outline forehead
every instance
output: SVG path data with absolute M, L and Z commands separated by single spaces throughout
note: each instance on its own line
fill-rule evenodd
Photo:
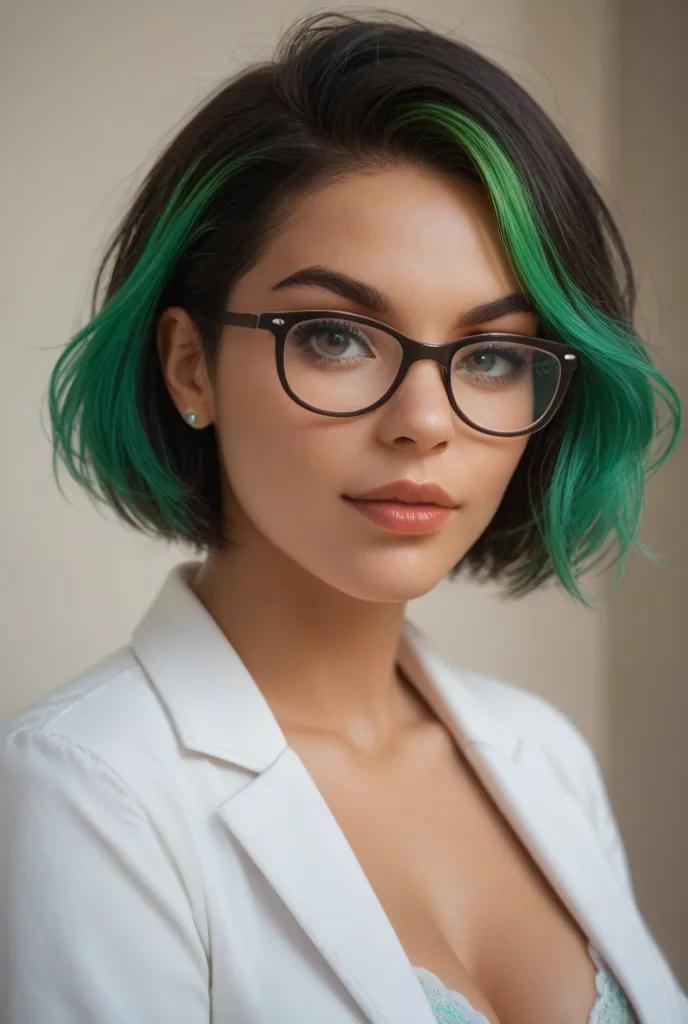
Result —
M 303 266 L 322 264 L 367 281 L 391 295 L 401 306 L 412 295 L 422 295 L 431 301 L 473 304 L 513 291 L 516 284 L 489 199 L 478 186 L 438 172 L 410 167 L 353 173 L 315 189 L 300 199 L 283 225 L 270 240 L 252 274 L 255 281 L 269 285 Z

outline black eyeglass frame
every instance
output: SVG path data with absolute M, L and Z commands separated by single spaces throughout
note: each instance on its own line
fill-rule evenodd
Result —
M 225 325 L 269 330 L 274 336 L 277 372 L 282 386 L 291 399 L 304 408 L 321 415 L 343 418 L 361 415 L 373 411 L 388 401 L 404 380 L 408 368 L 417 361 L 430 359 L 438 364 L 447 396 L 453 409 L 462 421 L 479 432 L 495 436 L 519 436 L 540 431 L 550 422 L 560 407 L 579 364 L 579 353 L 572 347 L 560 342 L 531 336 L 502 332 L 480 333 L 449 342 L 436 344 L 420 342 L 377 320 L 349 312 L 310 309 L 285 312 L 274 311 L 252 314 L 224 311 L 220 321 Z M 402 347 L 402 358 L 397 375 L 385 394 L 373 404 L 355 412 L 335 412 L 319 409 L 302 400 L 289 386 L 284 367 L 284 350 L 288 333 L 299 322 L 329 318 L 345 319 L 355 323 L 380 329 L 395 337 Z M 459 407 L 454 397 L 450 381 L 450 369 L 455 353 L 466 346 L 489 342 L 512 342 L 546 351 L 556 357 L 560 366 L 558 389 L 547 411 L 530 428 L 514 431 L 495 431 L 480 426 L 472 421 Z

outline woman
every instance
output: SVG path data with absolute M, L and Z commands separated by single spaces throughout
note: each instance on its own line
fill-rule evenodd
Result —
M 467 47 L 401 17 L 317 14 L 292 26 L 272 63 L 252 67 L 224 85 L 191 119 L 153 167 L 103 261 L 116 254 L 103 301 L 54 367 L 49 396 L 56 453 L 78 480 L 140 530 L 190 544 L 203 556 L 175 568 L 129 643 L 6 725 L 2 737 L 2 1020 L 12 1024 L 231 1024 L 467 1021 L 494 1024 L 687 1021 L 688 1004 L 636 906 L 623 847 L 595 760 L 579 732 L 550 705 L 517 687 L 447 665 L 405 616 L 406 603 L 464 568 L 522 595 L 553 577 L 582 601 L 578 579 L 613 541 L 621 564 L 635 539 L 650 446 L 659 430 L 655 397 L 669 409 L 671 433 L 657 462 L 672 450 L 681 425 L 676 393 L 651 362 L 632 325 L 633 280 L 623 243 L 601 199 L 565 141 L 538 107 L 504 72 Z

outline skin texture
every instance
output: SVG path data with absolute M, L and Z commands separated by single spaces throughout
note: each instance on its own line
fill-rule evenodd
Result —
M 536 1021 L 584 1024 L 595 999 L 594 972 L 581 932 L 484 789 L 448 731 L 394 664 L 406 603 L 433 588 L 482 534 L 494 514 L 529 439 L 491 437 L 464 425 L 449 404 L 436 363 L 418 362 L 386 405 L 360 417 L 333 419 L 302 409 L 285 394 L 276 373 L 273 338 L 267 331 L 225 327 L 215 380 L 210 380 L 195 327 L 183 308 L 167 308 L 159 323 L 158 348 L 167 385 L 180 414 L 193 408 L 200 428 L 214 422 L 220 440 L 226 516 L 234 546 L 208 557 L 194 584 L 197 594 L 235 647 L 333 813 L 413 964 L 431 970 L 497 1024 L 531 1024 Z M 535 315 L 519 311 L 479 325 L 454 326 L 469 309 L 518 291 L 489 204 L 478 188 L 425 169 L 402 167 L 356 174 L 308 194 L 257 262 L 228 296 L 227 309 L 245 313 L 327 308 L 376 317 L 421 342 L 440 343 L 484 330 L 534 334 Z M 399 478 L 436 482 L 460 505 L 434 533 L 412 537 L 383 531 L 345 503 L 341 495 L 364 491 Z M 386 317 L 317 285 L 271 290 L 284 277 L 312 265 L 330 267 L 385 292 L 391 308 Z
M 222 453 L 226 518 L 237 546 L 208 558 L 196 585 L 198 595 L 248 664 L 274 710 L 290 723 L 324 731 L 369 753 L 382 748 L 424 709 L 395 671 L 395 653 L 406 602 L 426 593 L 439 582 L 489 525 L 528 439 L 485 436 L 462 423 L 450 407 L 436 363 L 416 362 L 390 401 L 372 413 L 348 419 L 326 418 L 299 407 L 283 390 L 276 374 L 273 337 L 264 330 L 224 327 L 215 381 L 210 382 L 197 332 L 183 308 L 171 307 L 159 319 L 158 346 L 167 386 L 180 414 L 192 408 L 198 416 L 197 428 L 215 423 Z M 392 311 L 384 321 L 418 340 L 441 343 L 484 329 L 534 334 L 535 315 L 518 311 L 476 327 L 454 327 L 459 316 L 475 306 L 519 290 L 500 241 L 490 204 L 477 187 L 431 171 L 406 166 L 356 174 L 308 194 L 253 268 L 234 287 L 225 308 L 240 312 L 332 309 L 383 318 L 371 310 L 319 286 L 297 285 L 272 293 L 274 284 L 300 268 L 315 265 L 330 267 L 373 286 L 388 295 Z M 436 533 L 408 537 L 379 529 L 342 500 L 342 493 L 357 493 L 399 478 L 439 483 L 461 506 Z

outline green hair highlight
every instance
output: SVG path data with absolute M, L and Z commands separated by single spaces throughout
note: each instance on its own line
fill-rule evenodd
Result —
M 470 156 L 489 193 L 505 248 L 542 321 L 565 343 L 575 346 L 583 356 L 574 379 L 563 439 L 542 509 L 533 507 L 534 519 L 557 577 L 567 591 L 587 606 L 575 577 L 600 565 L 617 541 L 617 554 L 612 563 L 620 562 L 620 583 L 629 551 L 635 544 L 654 561 L 659 562 L 637 538 L 643 510 L 646 475 L 655 471 L 675 449 L 682 429 L 682 413 L 679 395 L 664 375 L 652 365 L 646 347 L 630 328 L 595 307 L 569 275 L 539 219 L 527 189 L 505 151 L 482 125 L 461 111 L 442 103 L 418 102 L 403 108 L 390 126 L 391 132 L 416 124 L 439 127 L 460 144 Z M 645 466 L 652 440 L 663 432 L 657 429 L 656 397 L 665 404 L 671 418 L 662 430 L 671 429 L 670 440 L 656 460 Z M 527 565 L 513 591 L 526 588 L 534 567 Z
M 616 541 L 622 576 L 627 556 L 634 544 L 657 561 L 638 540 L 646 477 L 663 463 L 678 443 L 683 418 L 676 390 L 651 362 L 644 345 L 629 326 L 601 312 L 572 280 L 542 224 L 521 175 L 503 148 L 479 122 L 459 110 L 442 103 L 420 102 L 405 105 L 385 127 L 389 137 L 411 125 L 439 128 L 468 153 L 489 192 L 505 248 L 543 323 L 563 341 L 576 347 L 582 356 L 572 387 L 560 450 L 541 507 L 532 506 L 533 519 L 512 531 L 514 537 L 535 525 L 542 540 L 541 554 L 528 558 L 511 588 L 512 594 L 527 590 L 548 561 L 565 590 L 587 606 L 575 578 L 600 564 Z M 143 371 L 154 326 L 153 316 L 177 263 L 194 241 L 215 227 L 207 218 L 207 209 L 222 187 L 243 165 L 257 158 L 242 154 L 217 163 L 200 175 L 206 151 L 182 175 L 129 274 L 95 317 L 75 335 L 60 356 L 50 377 L 48 402 L 53 431 L 53 470 L 57 480 L 57 458 L 61 457 L 72 477 L 94 498 L 109 500 L 131 523 L 150 530 L 147 508 L 153 503 L 172 534 L 194 536 L 193 506 L 196 496 L 175 471 L 167 440 L 158 433 L 156 450 L 142 420 L 140 406 Z M 656 397 L 669 409 L 671 437 L 662 455 L 646 467 L 646 459 L 657 432 Z
M 215 166 L 191 185 L 205 154 L 201 154 L 179 179 L 168 202 L 153 227 L 134 268 L 100 312 L 70 341 L 54 366 L 49 382 L 48 403 L 53 432 L 53 472 L 57 480 L 57 459 L 59 455 L 73 478 L 96 500 L 106 494 L 128 519 L 146 529 L 150 527 L 141 506 L 153 498 L 172 529 L 188 536 L 194 529 L 188 503 L 193 496 L 165 458 L 165 440 L 161 437 L 163 458 L 154 448 L 142 422 L 139 405 L 142 375 L 154 312 L 175 265 L 191 243 L 213 227 L 200 218 L 224 183 L 249 157 L 241 156 Z M 75 435 L 78 439 L 78 450 L 71 445 Z

